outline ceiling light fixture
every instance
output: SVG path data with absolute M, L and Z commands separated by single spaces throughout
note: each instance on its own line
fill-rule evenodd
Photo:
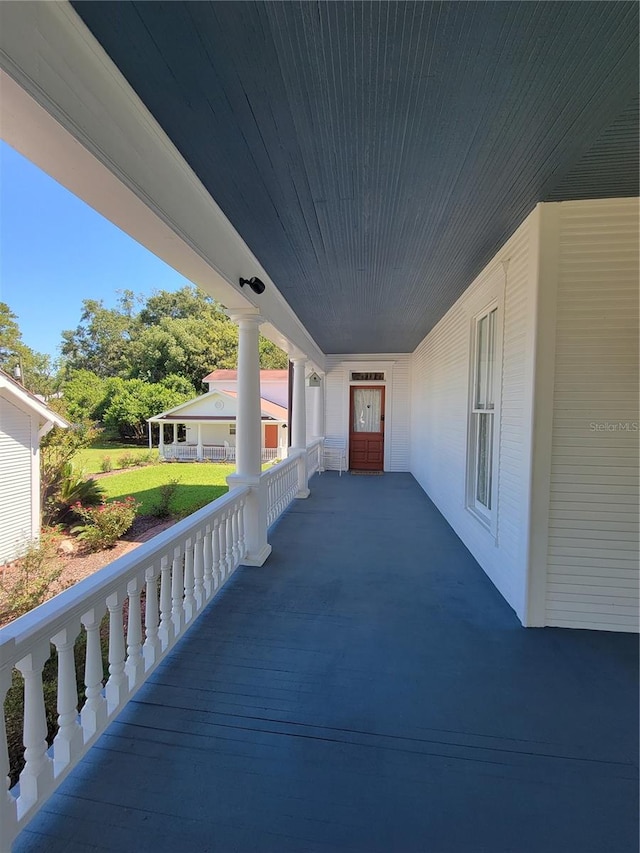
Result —
M 263 293 L 265 289 L 265 285 L 258 277 L 253 277 L 249 279 L 245 279 L 241 277 L 239 280 L 240 286 L 249 285 L 252 290 L 258 295 Z

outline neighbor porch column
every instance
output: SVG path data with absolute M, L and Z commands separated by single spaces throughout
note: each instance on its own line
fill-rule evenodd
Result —
M 201 423 L 197 423 L 197 458 L 200 462 L 203 458 L 203 454 L 202 431 L 202 427 Z
M 159 425 L 159 453 L 161 458 L 164 458 L 164 424 L 161 420 L 158 425 Z
M 178 424 L 174 422 L 173 427 L 173 445 L 177 445 L 178 439 Z
M 261 317 L 251 309 L 229 313 L 230 317 L 239 326 L 236 437 L 236 473 L 226 478 L 230 489 L 249 485 L 250 489 L 245 508 L 244 524 L 247 553 L 243 561 L 244 565 L 262 566 L 272 550 L 267 541 L 267 514 L 266 495 L 261 479 L 261 412 L 259 350 L 258 345 Z
M 298 456 L 298 489 L 297 498 L 306 498 L 310 494 L 307 484 L 306 422 L 306 383 L 305 378 L 306 356 L 297 354 L 292 360 L 293 366 L 293 380 L 292 411 L 290 416 L 292 421 L 292 446 L 289 456 Z

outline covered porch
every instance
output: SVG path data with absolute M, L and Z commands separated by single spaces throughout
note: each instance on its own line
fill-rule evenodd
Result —
M 341 477 L 331 471 L 311 478 L 309 499 L 294 502 L 270 533 L 271 557 L 262 569 L 240 566 L 131 701 L 16 840 L 15 851 L 155 850 L 286 851 L 446 851 L 623 853 L 637 850 L 637 639 L 632 635 L 547 628 L 523 631 L 515 615 L 410 473 Z

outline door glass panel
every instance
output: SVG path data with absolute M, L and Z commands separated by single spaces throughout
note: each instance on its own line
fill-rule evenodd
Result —
M 382 393 L 381 389 L 365 389 L 353 388 L 353 417 L 352 432 L 377 433 L 381 431 L 381 405 Z

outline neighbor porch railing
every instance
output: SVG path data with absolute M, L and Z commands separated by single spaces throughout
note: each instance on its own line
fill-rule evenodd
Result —
M 246 505 L 252 489 L 256 487 L 268 527 L 284 512 L 316 470 L 321 458 L 318 442 L 262 473 L 258 486 L 240 486 L 114 562 L 0 630 L 0 701 L 3 706 L 16 669 L 24 683 L 23 739 L 25 764 L 16 786 L 0 795 L 0 852 L 9 851 L 13 839 L 144 682 L 246 556 Z M 47 725 L 42 675 L 45 664 L 54 653 L 57 659 L 57 731 L 51 748 L 47 747 Z M 0 778 L 9 778 L 10 769 L 5 710 L 0 727 Z M 80 659 L 85 701 L 79 714 L 76 661 Z M 108 677 L 104 684 L 103 641 L 107 645 Z
M 235 461 L 235 447 L 231 445 L 203 445 L 199 454 L 198 445 L 184 444 L 176 445 L 163 445 L 161 453 L 165 460 L 194 461 L 201 459 L 216 461 L 226 461 L 231 462 Z M 261 459 L 263 463 L 277 459 L 282 450 L 278 448 L 270 448 L 262 447 L 261 452 Z

